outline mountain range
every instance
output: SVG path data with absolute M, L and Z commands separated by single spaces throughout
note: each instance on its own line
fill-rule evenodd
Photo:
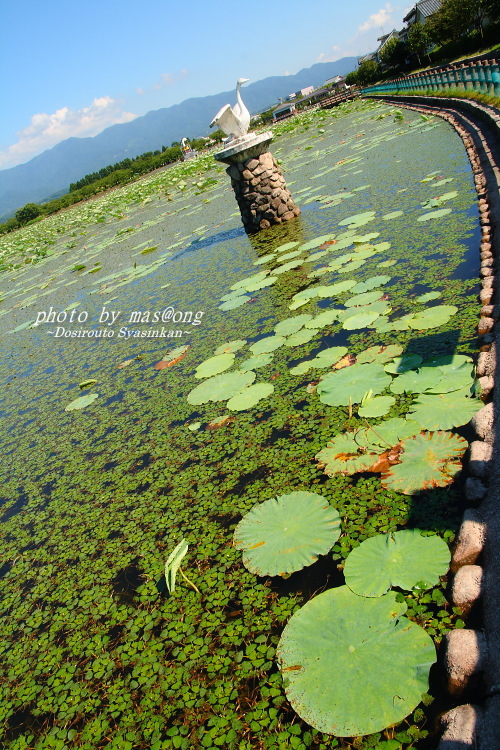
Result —
M 110 164 L 170 145 L 172 141 L 180 141 L 182 137 L 194 138 L 209 134 L 209 124 L 219 109 L 227 103 L 234 104 L 235 95 L 234 90 L 213 95 L 188 99 L 179 104 L 152 111 L 129 122 L 110 126 L 96 136 L 83 138 L 68 138 L 24 164 L 0 171 L 0 221 L 8 218 L 28 202 L 40 203 L 56 195 L 67 192 L 71 183 Z M 309 86 L 318 87 L 334 75 L 345 75 L 356 67 L 357 57 L 346 57 L 334 62 L 318 63 L 293 75 L 269 77 L 246 86 L 242 93 L 245 103 L 252 114 L 265 110 L 292 93 Z

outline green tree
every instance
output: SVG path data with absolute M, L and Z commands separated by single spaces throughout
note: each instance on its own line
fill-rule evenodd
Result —
M 359 85 L 363 86 L 368 85 L 376 80 L 379 72 L 379 68 L 377 63 L 373 60 L 364 60 L 359 66 L 357 72 L 357 81 Z
M 15 213 L 15 217 L 20 225 L 24 225 L 30 221 L 38 217 L 42 212 L 42 211 L 39 205 L 35 203 L 28 203 L 24 206 Z
M 428 29 L 422 23 L 418 22 L 411 26 L 408 36 L 407 43 L 408 49 L 417 56 L 420 65 L 422 65 L 421 58 L 430 46 L 432 42 Z
M 451 41 L 458 42 L 470 29 L 478 23 L 478 4 L 476 0 L 444 0 L 438 11 L 429 19 L 428 24 L 430 34 L 433 41 L 441 44 Z
M 352 71 L 347 74 L 345 78 L 345 82 L 348 86 L 357 85 L 358 82 L 357 71 Z
M 406 46 L 403 42 L 393 37 L 382 48 L 379 54 L 381 62 L 389 67 L 398 67 L 403 64 L 405 60 Z

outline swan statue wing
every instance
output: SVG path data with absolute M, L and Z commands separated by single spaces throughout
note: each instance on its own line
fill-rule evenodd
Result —
M 250 122 L 250 114 L 242 100 L 240 92 L 240 87 L 250 79 L 239 78 L 237 82 L 236 93 L 237 102 L 233 109 L 229 104 L 221 108 L 214 118 L 209 127 L 216 125 L 228 136 L 233 139 L 247 134 Z

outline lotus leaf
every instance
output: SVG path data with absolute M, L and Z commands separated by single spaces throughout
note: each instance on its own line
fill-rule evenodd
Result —
M 383 220 L 391 220 L 400 216 L 403 215 L 404 211 L 398 210 L 384 215 L 382 217 Z
M 195 377 L 199 379 L 210 377 L 219 373 L 223 372 L 228 369 L 233 365 L 235 357 L 234 353 L 229 352 L 223 354 L 217 355 L 210 358 L 201 363 L 196 369 L 195 373 Z
M 296 247 L 299 245 L 299 241 L 292 241 L 279 246 L 275 248 L 274 252 L 279 253 L 281 253 Z
M 404 354 L 403 356 L 397 357 L 386 365 L 385 371 L 391 374 L 396 375 L 418 368 L 422 361 L 422 357 L 417 354 Z
M 310 341 L 317 333 L 317 329 L 306 329 L 304 328 L 289 336 L 284 344 L 288 347 L 293 347 L 301 345 Z
M 261 257 L 256 261 L 255 260 L 254 265 L 259 265 L 264 264 L 273 260 L 276 258 L 276 253 L 271 253 Z
M 374 362 L 367 364 L 358 364 L 324 375 L 321 379 L 317 390 L 321 402 L 333 406 L 346 406 L 350 403 L 360 403 L 367 390 L 371 389 L 375 395 L 381 393 L 389 384 L 391 380 L 390 376 L 384 372 L 383 366 L 378 363 Z
M 453 305 L 440 305 L 438 306 L 431 307 L 419 312 L 408 318 L 408 324 L 410 328 L 420 330 L 438 327 L 448 322 L 451 316 L 455 314 L 459 309 Z
M 345 307 L 351 307 L 368 305 L 375 301 L 380 299 L 382 293 L 379 289 L 378 291 L 367 291 L 356 295 L 350 298 L 344 303 Z
M 318 290 L 321 290 L 325 288 L 324 286 L 317 286 L 315 287 L 310 287 L 299 292 L 294 295 L 293 298 L 294 301 L 308 301 L 319 295 L 318 294 Z
M 375 452 L 394 447 L 399 444 L 401 440 L 419 434 L 421 430 L 421 426 L 416 422 L 412 420 L 397 417 L 386 420 L 375 426 L 371 425 L 364 429 L 358 430 L 355 435 L 356 443 L 361 447 L 371 452 Z
M 75 410 L 80 410 L 86 407 L 92 403 L 96 399 L 97 399 L 99 394 L 95 393 L 90 393 L 83 396 L 78 397 L 71 402 L 65 407 L 65 411 L 68 412 Z
M 344 737 L 372 734 L 401 721 L 420 703 L 422 694 L 428 690 L 428 675 L 436 656 L 434 644 L 423 628 L 402 616 L 407 604 L 397 602 L 395 592 L 373 599 L 357 596 L 346 585 L 327 591 L 313 598 L 293 615 L 284 629 L 277 650 L 278 664 L 284 680 L 285 693 L 293 708 L 302 719 L 315 728 L 328 734 Z
M 386 284 L 390 281 L 392 277 L 385 275 L 379 275 L 370 278 L 365 281 L 357 283 L 351 290 L 354 294 L 358 294 L 370 291 Z
M 279 275 L 302 265 L 306 261 L 302 258 L 298 258 L 300 259 L 292 260 L 284 264 L 273 269 L 272 274 Z
M 471 388 L 474 376 L 474 367 L 471 362 L 462 364 L 460 367 L 448 367 L 444 366 L 437 369 L 443 374 L 441 380 L 434 386 L 427 391 L 430 393 L 448 393 L 454 391 L 460 390 L 467 387 Z
M 432 219 L 439 218 L 448 214 L 453 210 L 449 208 L 443 208 L 435 211 L 424 214 L 417 218 L 417 221 L 424 222 Z
M 374 346 L 370 347 L 356 357 L 359 364 L 374 362 L 385 363 L 402 353 L 403 347 L 400 345 L 393 345 L 381 346 Z
M 257 383 L 245 388 L 230 399 L 227 403 L 227 408 L 233 411 L 241 411 L 252 408 L 261 400 L 272 394 L 274 390 L 274 386 L 269 383 Z
M 201 422 L 195 422 L 188 425 L 188 429 L 193 432 L 198 431 L 202 424 Z
M 430 359 L 424 362 L 424 366 L 437 367 L 446 373 L 450 373 L 454 370 L 461 370 L 464 365 L 472 365 L 472 360 L 468 355 L 455 354 L 450 355 L 444 355 Z
M 377 264 L 379 268 L 380 267 L 389 267 L 395 265 L 396 265 L 397 261 L 393 259 L 391 260 L 389 260 L 383 261 Z
M 380 234 L 380 232 L 372 232 L 364 235 L 354 236 L 352 241 L 356 244 L 363 244 L 369 242 L 373 239 L 376 239 Z
M 252 298 L 247 295 L 241 295 L 220 304 L 218 310 L 229 311 L 237 308 L 241 306 L 247 302 Z
M 289 369 L 289 372 L 294 375 L 301 375 L 307 373 L 311 367 L 311 360 L 307 360 L 299 363 L 299 364 Z
M 360 260 L 356 261 L 353 261 L 349 263 L 338 271 L 340 273 L 349 273 L 358 269 L 363 265 L 365 264 L 365 260 Z
M 250 371 L 235 371 L 237 372 L 222 373 L 206 380 L 194 388 L 187 396 L 187 400 L 190 404 L 197 405 L 207 403 L 211 401 L 217 402 L 227 400 L 238 393 L 246 387 L 253 383 L 256 377 L 254 372 Z
M 378 253 L 379 252 L 383 252 L 391 248 L 391 243 L 386 241 L 383 241 L 385 242 L 375 244 L 374 246 Z
M 245 289 L 249 285 L 259 282 L 269 275 L 269 270 L 264 270 L 259 272 L 234 283 L 230 288 L 232 290 Z
M 276 276 L 270 276 L 270 277 L 251 283 L 253 284 L 248 284 L 245 288 L 246 292 L 251 292 L 258 291 L 262 289 L 272 285 L 276 282 L 277 278 Z
M 370 326 L 379 317 L 379 313 L 375 312 L 361 312 L 349 317 L 343 321 L 343 328 L 347 330 L 352 330 L 361 329 Z
M 326 255 L 327 255 L 332 251 L 330 250 L 322 250 L 311 255 L 307 258 L 307 262 L 315 262 Z
M 432 395 L 424 394 L 417 397 L 411 407 L 410 412 L 411 418 L 418 422 L 424 430 L 448 430 L 467 423 L 482 406 L 482 402 L 469 397 L 470 389 L 466 388 L 452 393 Z
M 237 298 L 245 294 L 245 289 L 242 287 L 230 292 L 226 294 L 222 297 L 220 299 L 221 302 L 226 302 Z
M 286 340 L 284 336 L 273 335 L 265 337 L 252 344 L 249 348 L 252 353 L 256 355 L 271 352 L 277 349 L 283 345 Z
M 295 491 L 266 501 L 255 506 L 245 515 L 236 528 L 234 535 L 234 544 L 237 549 L 243 550 L 243 563 L 249 570 L 257 575 L 281 575 L 294 572 L 315 562 L 320 554 L 327 554 L 340 535 L 341 524 L 338 512 L 330 506 L 326 499 L 315 493 L 304 491 Z
M 359 213 L 346 218 L 339 222 L 339 225 L 342 226 L 350 225 L 352 227 L 361 226 L 370 221 L 374 219 L 376 211 L 369 211 L 367 212 Z
M 335 234 L 329 234 L 327 235 L 323 235 L 317 238 L 305 243 L 300 245 L 298 249 L 302 252 L 307 251 L 314 249 L 318 247 L 326 242 L 335 238 Z
M 338 309 L 329 309 L 313 317 L 305 323 L 305 328 L 312 329 L 321 329 L 327 326 L 331 325 L 337 320 L 338 316 Z
M 187 540 L 183 539 L 174 549 L 168 558 L 165 565 L 165 575 L 166 583 L 169 593 L 172 594 L 175 590 L 175 586 L 176 574 L 180 566 L 181 561 L 188 551 L 188 545 Z
M 302 251 L 300 249 L 298 250 L 294 250 L 283 255 L 280 255 L 280 259 L 279 257 L 280 262 L 287 261 L 285 260 L 290 260 L 299 256 L 302 255 Z
M 404 440 L 402 444 L 403 452 L 400 457 L 400 463 L 393 466 L 383 475 L 382 484 L 386 487 L 409 495 L 425 490 L 449 485 L 453 480 L 455 475 L 461 468 L 460 458 L 467 447 L 467 441 L 460 437 L 447 432 L 423 433 Z
M 162 361 L 166 362 L 173 365 L 185 356 L 191 345 L 186 345 L 184 346 L 178 347 L 174 349 L 169 351 L 162 357 Z
M 275 333 L 280 336 L 288 336 L 300 330 L 307 322 L 311 320 L 312 316 L 308 314 L 304 314 L 302 315 L 292 316 L 278 323 L 274 329 Z
M 345 562 L 344 573 L 347 585 L 354 593 L 364 597 L 379 597 L 386 593 L 393 585 L 406 590 L 411 590 L 420 582 L 424 583 L 427 590 L 439 583 L 439 578 L 447 573 L 450 562 L 450 552 L 445 541 L 438 536 L 422 536 L 418 528 L 394 532 L 383 535 L 377 535 L 364 541 L 349 554 Z
M 235 340 L 228 342 L 221 345 L 215 350 L 214 355 L 218 356 L 219 355 L 229 353 L 233 353 L 239 350 L 246 344 L 246 340 Z
M 331 347 L 320 351 L 313 360 L 310 360 L 312 366 L 316 368 L 329 366 L 334 364 L 347 354 L 348 349 L 344 346 L 339 346 L 335 347 Z
M 327 443 L 327 447 L 321 450 L 315 457 L 319 463 L 317 468 L 322 468 L 329 477 L 339 473 L 351 475 L 360 472 L 367 471 L 376 461 L 380 452 L 379 448 L 371 452 L 366 452 L 362 448 L 356 441 L 356 433 L 348 433 L 336 435 L 332 440 Z
M 362 417 L 369 417 L 371 418 L 383 416 L 387 414 L 395 403 L 395 398 L 388 396 L 366 396 L 362 401 L 357 414 Z
M 418 370 L 408 370 L 397 377 L 392 383 L 390 389 L 394 393 L 398 394 L 407 393 L 423 393 L 437 387 L 443 376 L 442 372 L 438 368 L 430 367 L 422 367 Z
M 84 389 L 96 384 L 98 381 L 95 379 L 89 379 L 84 381 L 83 381 L 78 384 L 78 387 L 83 390 Z
M 251 357 L 242 362 L 239 369 L 243 371 L 255 370 L 265 366 L 271 363 L 273 358 L 272 353 L 264 353 L 262 354 L 258 354 Z
M 341 281 L 331 285 L 316 287 L 317 291 L 317 295 L 321 298 L 327 298 L 337 296 L 347 291 L 353 287 L 356 282 L 350 279 L 346 279 L 348 280 Z

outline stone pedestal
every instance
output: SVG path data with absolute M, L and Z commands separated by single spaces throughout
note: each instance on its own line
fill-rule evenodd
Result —
M 267 149 L 272 138 L 271 132 L 257 136 L 249 134 L 230 143 L 225 150 L 215 155 L 216 159 L 230 164 L 227 170 L 239 207 L 245 230 L 250 234 L 294 218 L 300 214 L 300 210 L 295 204 L 276 161 Z

